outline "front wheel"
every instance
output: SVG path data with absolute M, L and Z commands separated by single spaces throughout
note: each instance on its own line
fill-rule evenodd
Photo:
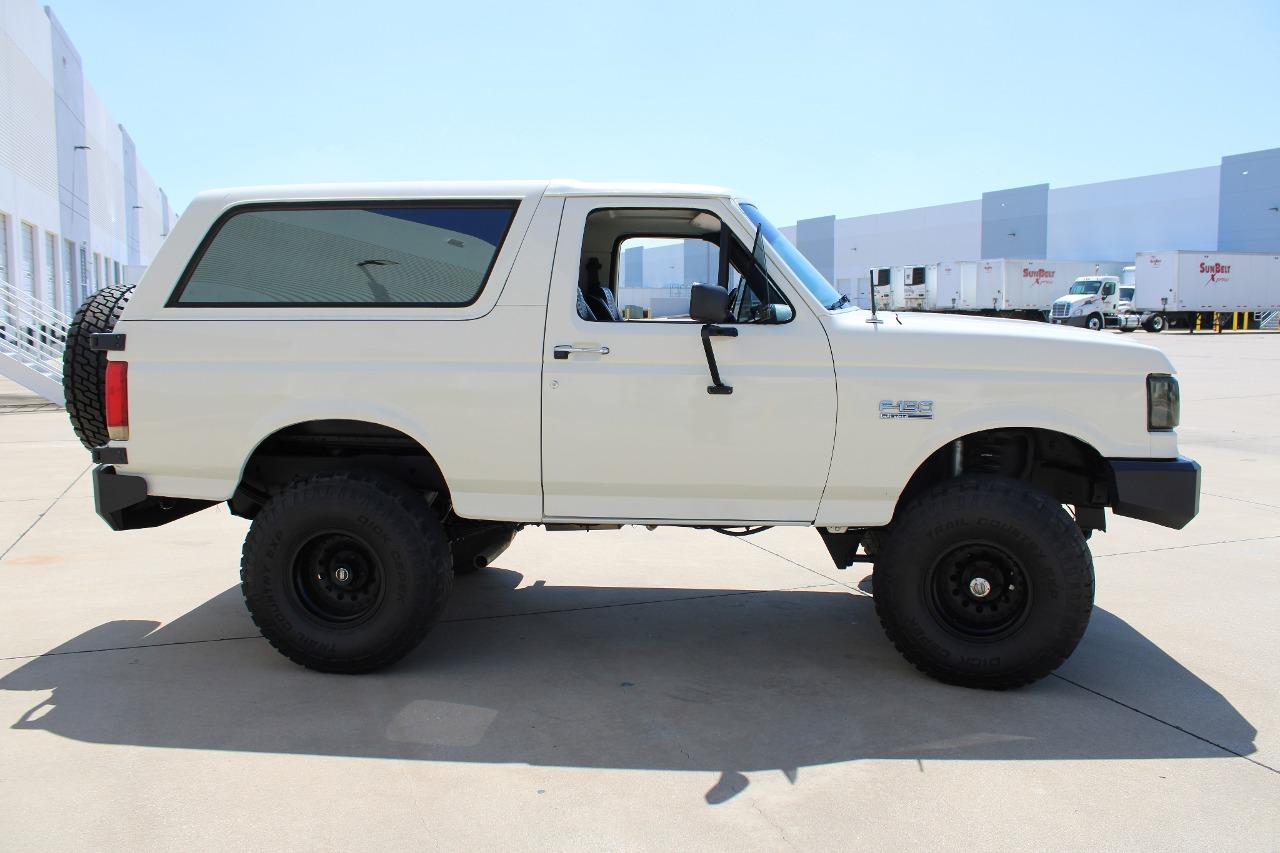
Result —
M 874 601 L 879 620 L 894 645 L 916 667 L 940 681 L 979 688 L 1002 689 L 1025 685 L 1048 675 L 1071 654 L 1084 633 L 1092 610 L 1094 579 L 1091 556 L 1081 531 L 1059 503 L 1017 481 L 994 477 L 967 477 L 943 483 L 918 496 L 897 513 L 874 569 Z
M 1105 325 L 1104 319 L 1101 314 L 1095 313 L 1089 316 L 1086 322 L 1087 328 L 1091 330 L 1098 331 L 1103 329 Z
M 421 495 L 397 481 L 368 473 L 320 474 L 288 486 L 266 503 L 252 523 L 242 551 L 242 592 L 252 618 L 264 636 L 281 654 L 304 666 L 325 672 L 356 673 L 374 670 L 398 660 L 419 644 L 447 602 L 453 577 L 449 543 L 443 527 Z

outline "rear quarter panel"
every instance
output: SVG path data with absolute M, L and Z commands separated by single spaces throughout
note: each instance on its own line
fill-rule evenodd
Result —
M 226 199 L 204 198 L 181 222 L 148 272 L 117 329 L 127 335 L 127 350 L 111 357 L 129 362 L 130 439 L 129 462 L 121 471 L 146 477 L 150 494 L 217 500 L 230 498 L 247 459 L 261 441 L 279 429 L 312 419 L 353 419 L 385 425 L 413 437 L 435 457 L 448 482 L 457 512 L 464 516 L 502 520 L 540 520 L 541 507 L 539 427 L 541 356 L 547 290 L 562 200 L 535 196 L 523 200 L 484 291 L 474 305 L 463 308 L 167 308 L 164 303 L 210 223 L 230 204 Z

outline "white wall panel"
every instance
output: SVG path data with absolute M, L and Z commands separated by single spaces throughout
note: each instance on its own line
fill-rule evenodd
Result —
M 1060 259 L 1093 258 L 1132 260 L 1137 252 L 1173 249 L 1213 249 L 1217 246 L 1219 166 L 1049 190 L 1048 257 Z

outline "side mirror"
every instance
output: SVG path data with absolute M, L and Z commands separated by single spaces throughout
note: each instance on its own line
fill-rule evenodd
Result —
M 776 303 L 755 308 L 753 312 L 755 321 L 765 324 L 780 324 L 789 322 L 794 316 L 794 311 L 792 307 L 784 303 Z
M 689 315 L 696 322 L 716 324 L 725 322 L 728 317 L 729 294 L 726 290 L 715 285 L 701 284 L 696 283 L 691 287 Z

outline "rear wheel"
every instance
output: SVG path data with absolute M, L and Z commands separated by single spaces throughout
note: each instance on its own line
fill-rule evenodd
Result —
M 1163 315 L 1159 314 L 1153 314 L 1142 324 L 1146 331 L 1153 333 L 1158 333 L 1164 330 L 1166 326 L 1166 321 Z
M 393 663 L 414 648 L 428 632 L 449 598 L 453 574 L 448 542 L 443 527 L 420 495 L 397 481 L 369 474 L 321 474 L 291 485 L 269 500 L 255 517 L 244 545 L 241 575 L 244 598 L 254 622 L 274 648 L 297 663 L 319 671 L 348 673 L 367 672 Z
M 1013 479 L 977 477 L 952 480 L 925 492 L 897 513 L 874 571 L 875 607 L 884 629 L 899 651 L 920 670 L 944 682 L 991 689 L 1013 688 L 1040 679 L 1058 667 L 1075 649 L 1088 623 L 1093 601 L 1093 567 L 1088 547 L 1077 525 L 1059 503 Z

